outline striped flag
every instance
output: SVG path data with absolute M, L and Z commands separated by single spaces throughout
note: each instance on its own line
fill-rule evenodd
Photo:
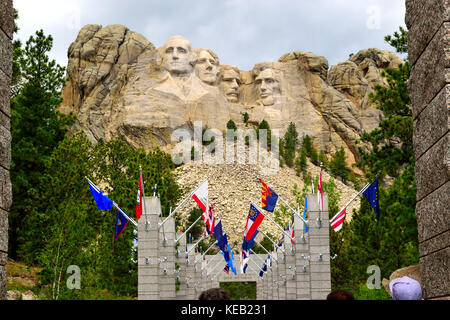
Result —
M 320 175 L 318 187 L 318 199 L 319 207 L 320 211 L 323 211 L 323 194 L 322 179 L 322 175 L 320 171 Z
M 263 221 L 264 217 L 263 213 L 258 210 L 253 204 L 251 204 L 245 228 L 244 235 L 245 238 L 248 242 L 252 239 L 254 234 L 261 223 Z
M 206 226 L 206 231 L 205 229 L 204 235 L 206 236 L 213 233 L 215 221 L 214 213 L 214 209 L 212 205 L 209 205 L 208 200 L 208 180 L 205 180 L 196 190 L 193 194 L 192 197 L 199 206 L 203 212 L 202 218 Z M 209 210 L 205 209 L 209 206 Z
M 346 209 L 346 207 L 344 207 L 343 210 L 342 210 L 331 219 L 330 224 L 332 228 L 333 228 L 335 232 L 339 231 L 342 227 L 345 219 Z

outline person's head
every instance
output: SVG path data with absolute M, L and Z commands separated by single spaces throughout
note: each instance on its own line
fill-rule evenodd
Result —
M 202 292 L 199 297 L 199 300 L 230 300 L 229 296 L 228 295 L 224 289 L 220 288 L 212 288 Z
M 183 75 L 191 73 L 196 63 L 197 59 L 192 47 L 191 43 L 185 38 L 181 36 L 176 35 L 168 39 L 166 43 L 162 46 L 161 52 L 163 59 L 163 68 L 167 70 L 171 75 Z
M 258 92 L 262 102 L 266 106 L 273 105 L 275 102 L 274 95 L 280 95 L 281 91 L 280 87 L 279 80 L 276 76 L 275 72 L 272 69 L 268 68 L 261 71 L 256 78 L 255 82 L 258 88 Z
M 220 82 L 219 87 L 224 94 L 226 98 L 229 102 L 238 102 L 239 97 L 237 96 L 239 95 L 238 91 L 240 83 L 240 76 L 239 71 L 236 67 L 228 66 L 222 66 L 220 73 Z
M 327 300 L 355 300 L 353 295 L 351 292 L 344 290 L 337 289 L 329 293 L 327 297 Z
M 422 291 L 421 286 L 419 282 L 411 278 L 405 276 L 403 277 L 394 279 L 389 283 L 389 287 L 392 294 L 392 300 L 422 300 Z
M 197 76 L 204 82 L 210 85 L 214 85 L 217 79 L 218 71 L 219 60 L 216 54 L 209 49 L 196 49 L 195 51 L 197 55 L 197 62 L 195 68 Z

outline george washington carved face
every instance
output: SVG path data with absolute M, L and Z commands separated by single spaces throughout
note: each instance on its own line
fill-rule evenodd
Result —
M 163 64 L 163 68 L 167 70 L 172 76 L 188 75 L 192 72 L 196 62 L 196 56 L 193 51 L 192 45 L 187 39 L 181 36 L 173 36 L 166 42 L 162 48 Z

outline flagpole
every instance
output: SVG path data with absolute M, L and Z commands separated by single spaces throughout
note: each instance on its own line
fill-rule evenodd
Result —
M 352 202 L 362 193 L 372 184 L 369 182 L 349 201 L 337 214 L 330 219 L 330 226 L 332 222 L 332 221 Z
M 274 248 L 278 249 L 279 247 L 282 251 L 282 252 L 286 254 L 285 250 L 276 244 L 275 243 L 270 237 L 261 230 L 257 230 L 260 232 L 273 243 L 274 247 Z
M 138 225 L 135 220 L 128 216 L 114 201 L 112 201 L 113 205 L 131 222 L 137 227 Z M 92 184 L 97 190 L 101 191 L 100 190 L 86 175 L 85 177 L 91 185 Z
M 142 174 L 142 168 L 143 167 L 139 166 L 139 170 L 140 178 L 142 186 L 142 206 L 144 217 L 145 215 L 146 226 L 148 226 L 148 219 L 145 208 L 145 202 L 144 197 L 145 199 L 145 193 L 144 182 Z M 140 193 L 140 190 L 139 191 Z
M 286 235 L 292 240 L 294 239 L 287 233 L 286 233 L 284 229 L 280 226 L 267 214 L 267 215 L 264 216 L 266 217 L 281 230 L 282 230 L 282 232 Z M 261 210 L 258 206 L 251 202 L 251 201 L 250 199 L 251 204 L 252 204 L 261 212 L 262 212 L 262 208 Z
M 174 215 L 177 210 L 181 208 L 184 204 L 195 192 L 201 184 L 202 184 L 212 176 L 214 174 L 211 174 L 196 187 L 182 202 L 176 207 L 174 211 L 172 211 L 166 219 L 159 224 L 158 229 L 160 229 L 162 225 L 164 225 L 167 221 L 170 218 Z
M 201 215 L 194 221 L 196 222 L 192 223 L 190 227 L 179 237 L 175 240 L 175 243 L 177 243 L 191 228 L 198 222 L 201 217 Z
M 255 239 L 255 243 L 257 243 L 266 253 L 272 257 L 271 253 L 267 251 L 267 249 L 260 243 L 256 240 Z M 279 261 L 275 258 L 274 258 L 277 263 Z M 250 250 L 252 250 L 251 248 Z

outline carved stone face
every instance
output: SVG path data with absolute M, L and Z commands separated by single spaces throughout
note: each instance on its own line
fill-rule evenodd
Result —
M 255 80 L 256 85 L 258 86 L 258 92 L 263 105 L 268 106 L 273 105 L 275 101 L 274 96 L 280 95 L 281 92 L 279 84 L 275 77 L 273 70 L 269 69 L 265 69 L 259 74 Z
M 173 36 L 167 41 L 163 47 L 163 67 L 173 75 L 182 75 L 189 74 L 192 72 L 195 59 L 191 44 L 188 40 L 183 37 L 179 36 Z
M 217 79 L 218 70 L 217 69 L 218 62 L 208 51 L 202 50 L 198 55 L 197 63 L 195 68 L 197 76 L 204 82 L 210 85 L 214 85 Z
M 238 100 L 238 90 L 240 82 L 239 74 L 235 71 L 232 69 L 227 69 L 223 71 L 222 79 L 220 84 L 219 87 L 225 95 L 227 100 L 234 103 L 239 101 Z

